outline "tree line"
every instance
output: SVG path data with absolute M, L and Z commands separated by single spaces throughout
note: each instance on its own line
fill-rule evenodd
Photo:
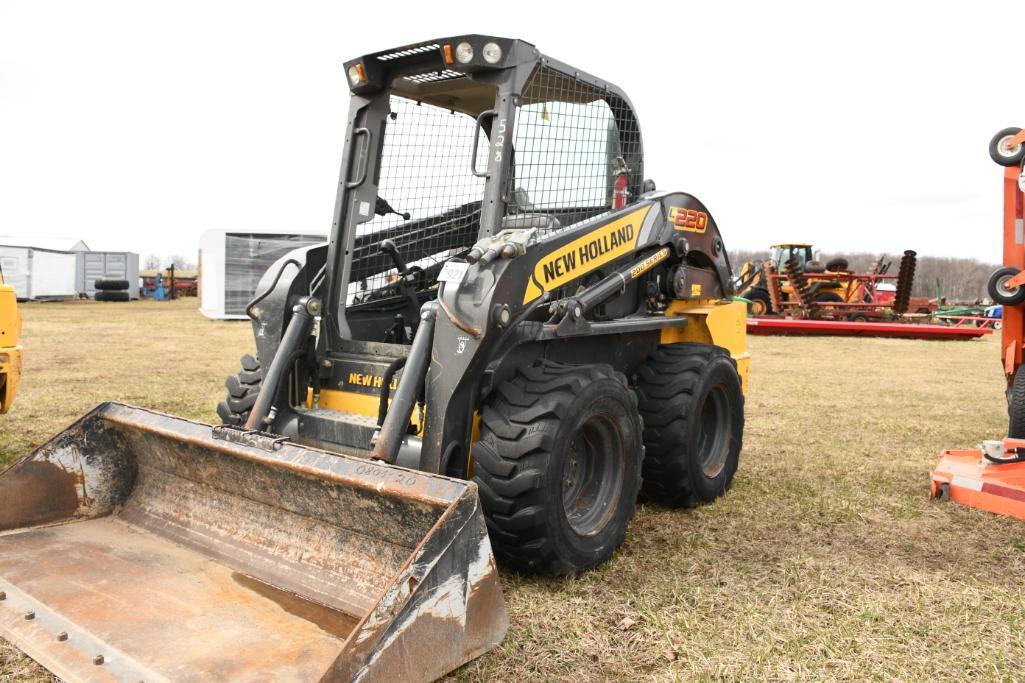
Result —
M 987 298 L 986 284 L 991 273 L 1000 266 L 985 263 L 973 258 L 950 258 L 918 255 L 912 295 L 933 298 L 938 294 L 949 302 L 970 302 Z M 854 272 L 866 273 L 881 256 L 885 256 L 884 261 L 890 263 L 888 274 L 897 275 L 902 254 L 885 254 L 862 252 L 823 253 L 819 259 L 824 263 L 834 258 L 845 258 Z M 766 250 L 731 250 L 728 255 L 734 271 L 737 275 L 746 261 L 758 263 L 768 260 L 770 253 Z

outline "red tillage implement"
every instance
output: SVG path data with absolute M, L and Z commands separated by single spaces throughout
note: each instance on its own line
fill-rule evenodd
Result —
M 765 335 L 809 335 L 882 337 L 939 340 L 968 340 L 990 334 L 992 330 L 985 328 L 889 322 L 867 322 L 840 320 L 820 320 L 785 318 L 748 318 L 747 323 L 748 334 Z

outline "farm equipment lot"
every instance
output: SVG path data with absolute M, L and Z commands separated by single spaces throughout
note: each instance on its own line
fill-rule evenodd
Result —
M 1025 664 L 1025 592 L 1021 587 L 1025 538 L 1021 521 L 928 500 L 929 471 L 942 447 L 966 447 L 1007 429 L 996 337 L 961 343 L 861 338 L 754 337 L 745 447 L 732 491 L 715 504 L 687 512 L 642 505 L 623 546 L 610 563 L 573 581 L 529 578 L 501 572 L 511 621 L 508 637 L 499 647 L 453 674 L 459 680 L 612 680 L 718 678 L 1015 678 Z M 117 400 L 203 421 L 216 421 L 215 406 L 224 393 L 223 380 L 253 343 L 250 325 L 208 321 L 196 309 L 195 299 L 170 302 L 28 304 L 23 306 L 25 358 L 21 391 L 12 412 L 0 419 L 0 466 L 35 448 L 100 401 Z M 50 680 L 49 675 L 5 643 L 0 643 L 0 680 Z

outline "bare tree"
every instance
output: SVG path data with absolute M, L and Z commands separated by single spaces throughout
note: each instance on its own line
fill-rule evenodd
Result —
M 186 257 L 176 254 L 168 257 L 168 266 L 173 265 L 176 270 L 194 270 L 196 267 L 195 263 L 186 260 Z

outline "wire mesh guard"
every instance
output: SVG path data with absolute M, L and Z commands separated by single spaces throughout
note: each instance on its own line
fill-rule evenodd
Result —
M 553 228 L 566 227 L 613 209 L 616 178 L 622 173 L 630 179 L 640 177 L 641 168 L 629 168 L 626 160 L 636 157 L 635 166 L 639 166 L 640 134 L 628 104 L 607 91 L 547 67 L 538 67 L 523 91 L 517 113 L 513 137 L 514 152 L 513 187 L 508 213 L 541 213 L 557 220 L 547 224 Z
M 380 252 L 380 241 L 392 239 L 409 266 L 417 266 L 423 273 L 420 288 L 431 285 L 441 266 L 448 258 L 470 247 L 477 239 L 485 179 L 474 175 L 470 169 L 476 120 L 468 115 L 392 95 L 383 146 L 378 194 L 378 213 L 392 209 L 395 213 L 387 213 L 359 226 L 348 303 L 357 303 L 394 295 L 388 285 L 398 276 L 391 261 Z M 487 137 L 479 135 L 479 159 L 487 159 Z
M 471 170 L 476 119 L 465 114 L 392 94 L 383 147 L 375 218 L 358 227 L 348 295 L 348 304 L 373 301 L 398 294 L 397 273 L 391 260 L 379 250 L 381 241 L 391 238 L 408 265 L 419 268 L 418 290 L 432 286 L 445 260 L 471 247 L 478 237 L 485 179 Z M 628 103 L 613 93 L 547 67 L 536 68 L 518 102 L 514 126 L 506 216 L 536 216 L 527 223 L 549 234 L 614 209 L 617 179 L 627 178 L 627 186 L 620 189 L 624 197 L 635 192 L 642 174 L 639 130 Z M 488 135 L 479 135 L 476 159 L 481 172 L 488 157 Z M 454 80 L 465 77 L 455 72 L 443 71 L 406 79 Z M 507 221 L 503 227 L 522 226 L 524 222 Z

